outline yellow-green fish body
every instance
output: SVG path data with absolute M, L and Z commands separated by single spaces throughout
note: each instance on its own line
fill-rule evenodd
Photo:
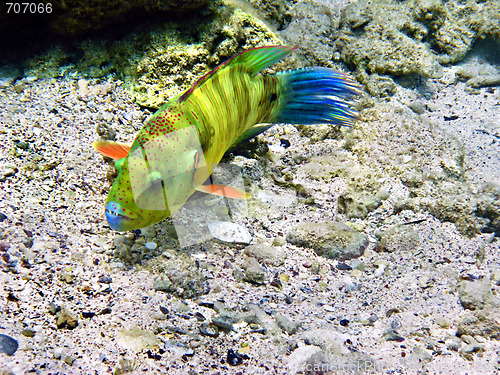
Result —
M 351 108 L 352 100 L 359 92 L 356 83 L 342 73 L 327 68 L 310 68 L 288 71 L 271 75 L 259 75 L 260 71 L 288 55 L 294 49 L 282 46 L 269 46 L 244 51 L 219 66 L 199 80 L 190 90 L 161 107 L 147 122 L 139 132 L 131 146 L 101 141 L 94 143 L 94 147 L 100 152 L 117 160 L 115 165 L 118 173 L 106 202 L 106 217 L 111 228 L 120 231 L 142 228 L 158 222 L 168 217 L 182 206 L 196 190 L 237 198 L 247 198 L 242 190 L 225 186 L 203 185 L 228 149 L 262 132 L 277 122 L 306 124 L 323 123 L 350 125 L 356 116 L 355 110 Z

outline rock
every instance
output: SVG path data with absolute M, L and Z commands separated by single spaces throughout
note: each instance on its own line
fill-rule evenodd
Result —
M 56 324 L 58 329 L 62 329 L 64 328 L 72 330 L 78 326 L 78 318 L 69 313 L 67 310 L 63 309 L 57 313 L 56 320 Z
M 250 359 L 247 355 L 236 352 L 232 349 L 228 349 L 228 351 L 226 359 L 228 364 L 232 366 L 237 366 L 242 364 L 244 359 Z
M 385 330 L 383 334 L 383 338 L 387 341 L 395 341 L 400 342 L 404 341 L 404 339 L 396 330 L 392 328 L 389 328 Z
M 283 252 L 281 249 L 265 244 L 255 244 L 249 246 L 245 248 L 244 252 L 247 256 L 255 258 L 260 262 L 267 265 L 279 266 L 283 264 L 284 259 L 283 256 Z
M 450 340 L 446 340 L 448 349 L 454 351 L 458 351 L 460 348 L 462 344 L 462 342 L 458 337 L 452 336 L 448 339 Z
M 331 222 L 321 222 L 319 223 L 302 223 L 294 226 L 287 235 L 287 241 L 292 244 L 312 248 L 318 255 L 339 260 L 344 260 L 356 258 L 362 255 L 368 244 L 368 238 L 364 235 L 341 223 Z
M 458 286 L 459 298 L 461 305 L 465 308 L 471 310 L 478 310 L 482 309 L 487 304 L 492 304 L 497 305 L 497 299 L 493 295 L 491 291 L 491 282 L 489 278 L 483 278 L 478 280 L 472 281 L 464 280 L 460 282 Z
M 64 361 L 67 365 L 71 366 L 74 363 L 75 359 L 73 357 L 69 356 L 65 356 Z
M 21 332 L 23 336 L 28 337 L 34 337 L 36 332 L 31 329 L 23 329 Z
M 165 348 L 173 354 L 180 357 L 185 356 L 192 356 L 194 355 L 194 351 L 193 349 L 174 340 L 168 340 L 166 341 L 165 342 Z
M 249 257 L 244 261 L 243 265 L 244 271 L 243 280 L 251 283 L 258 284 L 264 284 L 266 277 L 266 270 L 259 263 L 255 258 Z
M 182 298 L 194 298 L 206 293 L 210 290 L 206 287 L 206 277 L 199 269 L 191 258 L 184 254 L 180 254 L 168 259 L 163 257 L 159 257 L 151 261 L 151 265 L 155 270 L 157 268 L 159 275 L 154 282 L 153 287 L 156 290 L 175 295 Z
M 123 329 L 117 332 L 116 336 L 116 340 L 119 345 L 124 348 L 131 350 L 135 352 L 139 352 L 145 349 L 151 349 L 157 347 L 160 343 L 160 341 L 153 332 L 147 330 L 143 330 L 138 327 L 134 327 L 130 329 Z
M 302 323 L 292 321 L 290 318 L 285 315 L 281 313 L 275 313 L 274 317 L 279 327 L 285 332 L 289 335 L 292 335 L 296 333 L 301 324 Z
M 463 335 L 477 336 L 481 336 L 493 339 L 500 340 L 500 313 L 493 309 L 491 310 L 481 310 L 467 313 L 458 323 L 456 335 L 460 337 Z
M 345 339 L 344 335 L 332 330 L 324 329 L 318 329 L 314 330 L 310 330 L 305 332 L 300 336 L 306 344 L 311 345 L 319 346 L 325 353 L 340 355 L 347 351 L 344 347 L 344 343 Z
M 208 226 L 209 231 L 212 236 L 221 241 L 229 243 L 233 243 L 250 244 L 252 237 L 246 228 L 242 226 L 235 223 L 229 222 L 215 221 L 217 222 L 210 223 Z
M 307 363 L 309 363 L 319 357 L 316 356 L 324 356 L 324 352 L 318 347 L 313 345 L 306 345 L 297 348 L 292 352 L 288 358 L 288 366 L 290 374 L 303 373 Z
M 210 337 L 216 337 L 219 335 L 219 331 L 216 325 L 214 324 L 209 324 L 208 322 L 204 322 L 199 326 L 199 330 L 201 334 Z
M 375 232 L 375 236 L 380 240 L 377 244 L 377 250 L 389 252 L 410 251 L 417 249 L 420 245 L 420 238 L 418 234 L 414 229 L 407 225 L 396 225 L 383 230 L 379 230 Z
M 17 350 L 19 346 L 18 341 L 13 338 L 9 336 L 4 334 L 0 334 L 0 352 L 6 353 L 8 356 L 12 356 Z
M 347 192 L 340 195 L 338 199 L 338 212 L 347 216 L 347 218 L 351 219 L 355 218 L 364 219 L 367 217 L 368 213 L 374 210 L 381 205 L 381 200 L 374 195 L 370 195 L 365 193 L 361 194 L 353 192 Z

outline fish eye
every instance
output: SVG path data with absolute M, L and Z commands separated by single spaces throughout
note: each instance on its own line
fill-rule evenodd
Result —
M 270 96 L 270 103 L 271 103 L 277 100 L 277 95 L 276 93 L 272 93 Z
M 120 170 L 122 167 L 125 160 L 125 158 L 120 158 L 122 159 L 118 159 L 115 163 L 115 167 L 117 171 L 121 171 Z

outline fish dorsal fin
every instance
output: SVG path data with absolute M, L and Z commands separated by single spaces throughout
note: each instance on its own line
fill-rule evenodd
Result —
M 215 75 L 216 73 L 225 68 L 237 64 L 245 64 L 250 74 L 254 75 L 266 68 L 274 64 L 285 57 L 292 52 L 295 48 L 284 46 L 264 46 L 246 50 L 234 56 L 218 66 L 206 74 L 201 78 L 187 91 L 179 98 L 179 102 L 185 101 L 190 96 L 193 91 Z
M 132 146 L 128 144 L 109 141 L 97 141 L 92 144 L 93 148 L 97 151 L 104 156 L 106 156 L 116 160 L 126 157 L 131 147 Z

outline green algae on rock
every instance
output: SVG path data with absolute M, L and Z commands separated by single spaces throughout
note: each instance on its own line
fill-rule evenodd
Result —
M 476 1 L 409 0 L 401 2 L 393 0 L 362 0 L 348 6 L 343 11 L 336 40 L 337 47 L 341 52 L 342 60 L 359 71 L 358 78 L 364 83 L 369 81 L 369 74 L 388 74 L 396 76 L 410 74 L 414 74 L 426 77 L 438 77 L 442 74 L 440 64 L 458 63 L 470 51 L 477 40 L 488 38 L 500 41 L 500 6 L 496 0 Z M 379 95 L 374 86 L 370 93 Z
M 126 83 L 132 95 L 139 104 L 148 107 L 157 108 L 174 96 L 187 89 L 198 79 L 212 68 L 243 49 L 266 45 L 283 44 L 263 22 L 240 10 L 229 6 L 214 7 L 212 17 L 185 20 L 177 22 L 169 21 L 149 31 L 136 31 L 119 40 L 85 40 L 71 50 L 58 46 L 46 53 L 29 59 L 26 64 L 26 75 L 48 78 L 65 75 L 74 70 L 87 77 L 94 78 L 102 78 L 115 74 Z

